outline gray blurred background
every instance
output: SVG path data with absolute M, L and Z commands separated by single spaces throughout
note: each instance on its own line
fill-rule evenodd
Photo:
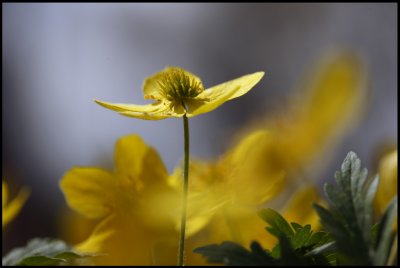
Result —
M 3 178 L 11 184 L 11 195 L 23 184 L 31 188 L 32 194 L 20 215 L 3 232 L 3 253 L 13 247 L 23 245 L 28 238 L 39 236 L 57 236 L 57 212 L 66 205 L 58 183 L 64 173 L 73 166 L 101 166 L 112 169 L 114 142 L 123 135 L 137 133 L 158 150 L 170 172 L 182 158 L 182 120 L 143 121 L 121 116 L 94 104 L 93 98 L 114 102 L 144 104 L 141 88 L 143 79 L 169 65 L 180 66 L 202 77 L 205 88 L 254 71 L 265 71 L 266 75 L 256 89 L 244 96 L 222 106 L 213 112 L 190 119 L 191 139 L 191 155 L 210 158 L 223 154 L 235 132 L 254 119 L 280 106 L 311 63 L 331 47 L 341 46 L 353 48 L 369 62 L 371 85 L 371 100 L 363 120 L 343 141 L 335 150 L 335 158 L 324 173 L 329 178 L 350 149 L 356 151 L 366 165 L 371 166 L 374 153 L 380 144 L 397 142 L 397 3 L 377 4 L 372 3 L 360 4 L 214 4 L 199 3 L 193 4 L 50 4 L 30 4 L 4 3 L 2 7 L 3 22 L 2 65 L 2 170 Z

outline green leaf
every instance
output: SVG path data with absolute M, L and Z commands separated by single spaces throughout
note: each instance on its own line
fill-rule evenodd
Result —
M 278 263 L 265 252 L 257 242 L 253 242 L 251 245 L 251 251 L 249 251 L 243 247 L 233 242 L 226 241 L 219 245 L 214 244 L 194 249 L 193 251 L 204 256 L 208 262 L 213 263 L 221 263 L 227 265 L 232 265 L 237 266 L 241 265 L 246 266 L 256 266 L 271 265 L 275 265 Z
M 81 254 L 73 251 L 71 246 L 60 240 L 45 238 L 36 238 L 29 241 L 25 247 L 15 248 L 2 259 L 2 265 L 13 266 L 17 265 L 30 266 L 54 266 L 69 265 L 80 264 L 85 258 L 96 256 L 92 254 Z
M 33 256 L 31 257 L 27 257 L 25 258 L 16 265 L 21 266 L 61 266 L 62 264 L 67 262 L 64 259 L 52 258 L 44 256 Z
M 296 231 L 302 228 L 303 227 L 299 224 L 294 222 L 291 223 L 292 228 Z
M 397 207 L 397 196 L 393 198 L 390 204 L 387 208 L 378 226 L 376 243 L 374 259 L 373 260 L 374 265 L 385 265 L 388 257 L 393 238 L 393 224 L 396 217 Z
M 258 215 L 271 226 L 266 230 L 268 231 L 272 234 L 278 237 L 282 235 L 285 235 L 290 238 L 293 237 L 294 233 L 292 229 L 286 220 L 277 212 L 272 209 L 262 209 L 262 210 L 258 212 Z
M 312 226 L 308 224 L 302 228 L 297 229 L 297 230 L 291 241 L 292 244 L 294 249 L 298 249 L 303 247 L 306 246 L 312 234 L 311 227 Z
M 279 239 L 279 243 L 272 249 L 271 256 L 276 259 L 282 258 L 283 259 L 292 258 L 287 256 L 286 257 L 282 256 L 282 252 L 289 253 L 288 249 L 282 249 L 282 241 L 286 244 L 285 236 L 293 252 L 292 257 L 296 255 L 303 256 L 308 252 L 314 248 L 330 242 L 332 239 L 330 235 L 323 231 L 317 232 L 313 232 L 309 224 L 305 225 L 304 227 L 297 223 L 293 222 L 289 225 L 285 219 L 277 212 L 272 209 L 264 209 L 258 213 L 270 226 L 265 229 Z M 314 255 L 312 260 L 304 260 L 303 264 L 312 263 L 326 264 L 326 260 L 324 256 L 318 256 Z M 297 258 L 293 263 L 298 262 Z M 288 265 L 292 265 L 289 262 Z
M 252 244 L 250 251 L 240 245 L 230 242 L 224 242 L 220 245 L 211 245 L 193 250 L 206 257 L 208 261 L 230 265 L 341 265 L 385 265 L 397 262 L 397 236 L 394 235 L 393 224 L 397 214 L 397 196 L 390 204 L 381 220 L 378 224 L 373 225 L 373 201 L 377 190 L 379 178 L 378 176 L 368 178 L 367 170 L 361 167 L 361 162 L 355 153 L 349 152 L 342 164 L 340 171 L 335 172 L 336 186 L 325 184 L 324 191 L 330 203 L 329 210 L 314 203 L 314 206 L 324 227 L 329 233 L 323 231 L 313 232 L 310 225 L 301 226 L 297 223 L 289 223 L 277 212 L 271 209 L 261 210 L 258 214 L 268 225 L 265 229 L 270 233 L 278 238 L 278 243 L 271 251 L 262 249 L 258 243 Z
M 195 249 L 194 252 L 201 254 L 206 258 L 208 262 L 217 263 L 228 265 L 259 265 L 263 266 L 278 265 L 329 265 L 328 259 L 322 254 L 317 254 L 306 256 L 304 255 L 315 247 L 330 242 L 330 238 L 326 233 L 321 231 L 314 233 L 311 229 L 311 225 L 305 225 L 304 227 L 297 223 L 293 223 L 289 224 L 279 213 L 271 209 L 263 209 L 258 213 L 260 217 L 266 221 L 269 225 L 266 230 L 277 237 L 279 242 L 271 251 L 265 250 L 255 241 L 250 246 L 251 251 L 233 242 L 224 242 L 219 245 L 214 244 Z
M 337 248 L 335 248 L 335 243 L 334 241 L 327 243 L 326 243 L 318 247 L 317 247 L 305 254 L 305 256 L 309 256 L 316 255 L 327 252 L 328 251 L 332 251 Z
M 373 229 L 373 201 L 377 190 L 379 177 L 375 176 L 368 179 L 367 175 L 367 170 L 361 168 L 361 162 L 355 153 L 349 152 L 341 166 L 341 170 L 335 173 L 335 178 L 337 183 L 337 187 L 327 184 L 324 185 L 324 192 L 330 202 L 330 208 L 329 210 L 317 205 L 314 206 L 321 220 L 323 226 L 329 231 L 336 242 L 335 246 L 338 252 L 337 258 L 338 264 L 353 265 L 371 265 L 377 263 L 383 264 L 388 252 L 391 241 L 391 232 L 387 231 L 382 231 L 382 238 L 385 242 L 380 243 L 379 230 Z M 394 210 L 387 215 L 392 223 Z M 374 249 L 375 241 L 381 245 Z M 377 259 L 376 254 L 382 256 Z M 385 228 L 381 224 L 379 228 Z M 318 253 L 322 250 L 314 250 Z

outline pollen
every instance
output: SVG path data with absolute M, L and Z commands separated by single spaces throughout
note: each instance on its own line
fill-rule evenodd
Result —
M 158 85 L 160 89 L 163 96 L 169 100 L 173 102 L 184 102 L 185 100 L 192 99 L 199 95 L 204 89 L 202 83 L 184 72 L 184 70 L 180 68 L 172 68 L 169 70 L 164 72 L 162 78 L 158 81 Z

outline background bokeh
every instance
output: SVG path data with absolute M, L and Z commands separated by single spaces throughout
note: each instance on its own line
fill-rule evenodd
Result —
M 370 3 L 358 4 L 341 3 L 333 4 L 177 4 L 135 4 L 30 4 L 4 3 L 2 7 L 2 76 L 2 177 L 10 183 L 11 194 L 15 194 L 18 188 L 26 184 L 32 191 L 32 195 L 19 216 L 3 232 L 3 254 L 11 248 L 25 244 L 28 238 L 39 236 L 56 236 L 59 212 L 66 204 L 57 182 L 71 166 L 101 166 L 112 169 L 114 141 L 125 134 L 137 133 L 158 150 L 170 172 L 183 157 L 182 120 L 143 121 L 120 116 L 95 104 L 93 98 L 114 102 L 144 103 L 141 88 L 143 79 L 168 65 L 181 66 L 201 77 L 206 87 L 255 71 L 265 71 L 266 75 L 258 86 L 247 95 L 224 105 L 215 111 L 190 119 L 192 155 L 207 158 L 216 157 L 226 149 L 235 133 L 248 123 L 277 109 L 283 104 L 311 63 L 331 48 L 348 47 L 362 55 L 370 70 L 371 92 L 364 117 L 335 149 L 333 162 L 324 171 L 322 179 L 328 180 L 349 150 L 354 150 L 368 167 L 372 166 L 374 155 L 380 146 L 397 142 L 397 3 L 377 4 Z

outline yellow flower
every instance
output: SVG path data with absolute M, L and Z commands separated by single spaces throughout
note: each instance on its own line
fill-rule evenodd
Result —
M 182 117 L 186 114 L 187 117 L 191 117 L 214 110 L 227 101 L 241 96 L 246 93 L 258 83 L 264 74 L 264 72 L 258 72 L 240 77 L 236 79 L 220 84 L 205 90 L 199 77 L 179 67 L 167 67 L 162 71 L 154 74 L 146 79 L 143 84 L 144 99 L 151 99 L 157 102 L 145 105 L 121 104 L 116 104 L 95 100 L 99 104 L 107 108 L 115 111 L 123 115 L 148 120 L 158 120 L 173 117 Z
M 396 149 L 386 154 L 380 161 L 379 164 L 379 173 L 380 179 L 377 192 L 375 198 L 375 207 L 379 215 L 383 214 L 386 208 L 394 196 L 397 195 L 398 175 L 397 177 L 398 163 L 398 158 L 397 149 Z
M 66 209 L 60 211 L 57 220 L 57 226 L 60 239 L 71 245 L 79 243 L 88 238 L 94 229 L 98 224 L 100 220 L 92 219 L 86 217 L 82 217 L 82 215 L 75 212 L 68 208 L 64 208 Z
M 283 216 L 289 223 L 294 222 L 302 224 L 302 225 L 309 224 L 311 225 L 313 230 L 317 230 L 321 227 L 320 222 L 318 215 L 313 207 L 313 203 L 317 203 L 322 206 L 326 206 L 327 204 L 321 197 L 318 191 L 315 186 L 310 185 L 306 185 L 297 190 L 292 197 L 288 200 L 283 209 Z
M 189 183 L 188 211 L 187 216 L 188 220 L 187 225 L 187 230 L 188 234 L 194 234 L 203 228 L 211 219 L 215 213 L 224 213 L 233 214 L 229 217 L 240 217 L 244 212 L 247 216 L 248 207 L 256 214 L 256 207 L 266 201 L 274 197 L 280 192 L 283 185 L 284 177 L 284 172 L 281 170 L 270 169 L 272 168 L 267 162 L 261 162 L 258 159 L 263 157 L 258 149 L 268 145 L 270 142 L 270 138 L 267 132 L 259 131 L 248 136 L 242 141 L 232 150 L 223 155 L 218 161 L 211 162 L 197 160 L 191 161 L 190 165 L 191 179 Z M 181 168 L 176 168 L 174 172 L 169 178 L 169 182 L 172 187 L 177 188 L 181 188 L 181 182 L 182 172 Z M 230 212 L 231 207 L 235 208 Z
M 248 248 L 251 242 L 255 240 L 262 244 L 263 247 L 270 250 L 276 245 L 277 241 L 276 237 L 266 231 L 265 228 L 267 225 L 257 214 L 258 209 L 254 208 L 244 207 L 240 208 L 231 206 L 225 206 L 223 210 L 213 214 L 214 216 L 206 226 L 199 232 L 188 239 L 187 243 L 188 249 L 193 249 L 202 246 L 215 243 L 219 244 L 225 241 L 234 241 Z M 283 205 L 276 208 L 285 218 L 289 222 L 295 222 L 302 225 L 311 224 L 313 230 L 319 230 L 319 220 L 317 214 L 312 206 L 313 202 L 324 206 L 324 203 L 315 187 L 311 185 L 302 185 L 294 192 L 289 199 L 285 194 L 284 199 L 285 201 Z M 201 255 L 193 253 L 188 251 L 187 255 L 190 265 L 203 265 L 207 264 Z
M 30 191 L 26 188 L 22 188 L 15 198 L 9 203 L 8 202 L 8 188 L 6 182 L 2 181 L 2 227 L 4 228 L 9 222 L 15 218 L 22 208 L 22 207 L 26 201 L 30 194 Z
M 266 128 L 273 134 L 274 140 L 271 152 L 274 156 L 274 161 L 285 169 L 289 166 L 294 171 L 303 170 L 310 163 L 317 161 L 319 166 L 323 166 L 329 159 L 328 151 L 334 147 L 340 139 L 353 128 L 364 110 L 367 93 L 367 79 L 365 67 L 356 55 L 346 51 L 326 56 L 319 61 L 300 85 L 298 97 L 293 100 L 289 107 L 284 108 L 282 115 L 267 118 Z M 324 162 L 318 161 L 318 156 L 323 156 Z
M 69 206 L 80 214 L 89 218 L 101 220 L 89 238 L 76 247 L 79 251 L 102 253 L 107 254 L 96 258 L 97 264 L 108 265 L 142 265 L 151 264 L 154 259 L 154 248 L 165 241 L 177 241 L 177 233 L 175 229 L 173 220 L 179 213 L 179 195 L 167 185 L 167 171 L 156 151 L 152 148 L 146 145 L 138 135 L 130 135 L 120 138 L 116 143 L 114 159 L 116 164 L 114 172 L 92 167 L 76 167 L 67 172 L 61 180 L 60 185 Z M 174 263 L 177 256 L 173 255 L 170 263 Z M 170 260 L 162 260 L 165 264 Z
M 188 200 L 188 213 L 187 230 L 189 234 L 193 235 L 204 229 L 202 233 L 207 235 L 204 239 L 198 238 L 203 244 L 222 242 L 226 240 L 232 240 L 248 247 L 252 240 L 258 239 L 266 248 L 272 246 L 275 242 L 275 238 L 264 231 L 265 224 L 257 215 L 257 211 L 265 205 L 265 203 L 281 195 L 287 180 L 286 171 L 274 165 L 269 155 L 265 153 L 265 149 L 272 146 L 272 136 L 267 131 L 256 131 L 244 139 L 235 147 L 224 155 L 217 161 L 213 162 L 198 161 L 191 161 L 190 170 L 192 178 L 190 182 L 190 190 Z M 314 187 L 309 186 L 296 193 L 289 201 L 283 209 L 288 219 L 303 224 L 311 224 L 317 228 L 318 219 L 311 206 L 313 202 L 319 201 L 319 195 Z M 175 188 L 181 187 L 181 169 L 177 168 L 169 179 L 171 186 Z M 188 239 L 189 246 L 192 239 Z M 302 202 L 305 207 L 300 207 Z M 196 247 L 201 245 L 195 243 Z M 189 261 L 194 256 L 190 256 Z
M 324 164 L 314 158 L 319 154 L 326 153 L 359 117 L 365 96 L 365 71 L 357 57 L 348 53 L 342 53 L 323 61 L 313 73 L 312 78 L 300 93 L 301 98 L 296 99 L 290 107 L 286 107 L 285 115 L 269 117 L 264 125 L 258 123 L 256 129 L 245 134 L 234 147 L 214 162 L 200 161 L 192 161 L 190 168 L 191 177 L 188 204 L 188 232 L 193 234 L 205 228 L 208 232 L 204 231 L 208 236 L 206 243 L 202 240 L 203 244 L 221 242 L 225 240 L 233 240 L 247 247 L 252 239 L 260 239 L 266 247 L 270 245 L 264 236 L 264 229 L 256 214 L 257 210 L 264 206 L 275 206 L 285 188 L 295 187 L 301 180 L 308 179 L 313 168 L 311 164 L 316 161 L 318 167 Z M 291 213 L 285 215 L 301 224 L 309 223 L 317 225 L 317 217 L 315 213 L 305 213 L 293 204 L 284 211 L 300 211 Z M 319 195 L 309 189 L 299 193 L 296 198 L 307 204 L 305 209 L 312 211 L 311 202 Z M 172 187 L 180 187 L 181 170 L 177 169 L 169 180 Z M 324 155 L 324 161 L 328 161 L 328 156 Z M 296 205 L 301 201 L 291 201 Z

